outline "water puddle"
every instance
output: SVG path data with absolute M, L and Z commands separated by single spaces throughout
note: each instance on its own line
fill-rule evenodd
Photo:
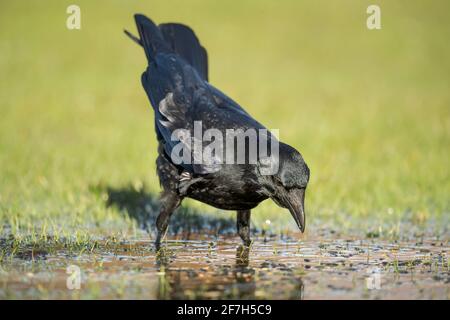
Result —
M 222 236 L 213 240 L 167 240 L 163 249 L 156 253 L 149 239 L 120 242 L 113 247 L 100 243 L 96 249 L 76 255 L 68 254 L 63 247 L 51 253 L 40 252 L 3 259 L 0 270 L 0 298 L 37 299 L 47 298 L 66 299 L 95 299 L 102 298 L 149 299 L 364 299 L 450 299 L 450 293 L 448 252 L 449 248 L 447 241 L 424 240 L 420 243 L 410 242 L 393 242 L 380 240 L 314 239 L 303 240 L 299 239 L 281 240 L 276 238 L 255 240 L 250 250 L 237 245 L 239 239 Z M 80 288 L 76 289 L 78 273 Z

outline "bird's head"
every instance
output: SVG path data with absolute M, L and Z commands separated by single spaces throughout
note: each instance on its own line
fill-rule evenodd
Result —
M 302 156 L 297 150 L 286 144 L 279 142 L 279 154 L 276 158 L 278 170 L 272 174 L 264 177 L 262 185 L 266 194 L 278 205 L 289 210 L 302 233 L 305 229 L 305 209 L 304 202 L 306 189 L 309 179 L 310 171 Z

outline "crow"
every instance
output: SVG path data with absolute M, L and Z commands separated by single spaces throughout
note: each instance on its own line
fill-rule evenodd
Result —
M 220 209 L 237 211 L 237 232 L 246 246 L 250 246 L 250 221 L 251 209 L 270 197 L 278 206 L 289 210 L 302 233 L 305 229 L 305 211 L 304 206 L 305 192 L 309 179 L 310 171 L 301 154 L 294 148 L 281 142 L 237 103 L 208 82 L 208 59 L 206 51 L 191 28 L 180 23 L 167 23 L 157 25 L 143 14 L 135 14 L 135 20 L 139 36 L 135 36 L 125 29 L 124 31 L 132 40 L 143 47 L 149 65 L 141 77 L 142 84 L 155 113 L 155 129 L 158 142 L 157 173 L 163 190 L 160 199 L 161 207 L 156 222 L 157 234 L 155 245 L 158 250 L 167 231 L 170 217 L 186 196 Z M 213 141 L 218 143 L 215 150 L 197 148 L 208 146 Z M 221 134 L 234 144 L 225 144 L 218 138 Z M 205 136 L 198 135 L 197 124 L 205 131 Z M 210 128 L 213 133 L 207 140 L 206 133 Z M 228 139 L 228 132 L 235 132 L 233 138 Z M 245 153 L 238 161 L 240 150 Z M 269 147 L 271 153 L 261 153 Z M 256 140 L 248 132 L 255 133 Z M 228 157 L 224 160 L 223 151 Z

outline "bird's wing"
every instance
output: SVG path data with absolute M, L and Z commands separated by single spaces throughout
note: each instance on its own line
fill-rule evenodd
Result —
M 235 112 L 240 113 L 244 115 L 250 116 L 241 106 L 222 92 L 218 89 L 208 83 L 208 87 L 218 107 L 225 108 Z
M 163 24 L 158 27 L 149 18 L 138 14 L 135 18 L 140 37 L 138 38 L 126 32 L 135 42 L 143 46 L 148 60 L 148 66 L 142 77 L 142 83 L 155 112 L 155 124 L 158 140 L 164 147 L 166 153 L 174 163 L 193 173 L 209 173 L 219 170 L 224 159 L 219 156 L 225 153 L 224 141 L 228 129 L 238 129 L 243 130 L 264 128 L 236 103 L 207 82 L 207 56 L 206 52 L 191 29 L 179 24 Z M 207 152 L 209 146 L 218 139 L 217 133 L 221 134 L 222 142 L 214 144 L 214 152 Z M 203 133 L 207 134 L 207 129 L 215 129 L 210 132 L 210 140 L 204 138 Z M 195 124 L 201 123 L 200 133 L 197 133 Z M 218 146 L 222 146 L 222 150 L 217 150 Z
M 175 54 L 168 54 L 162 53 L 155 56 L 154 60 L 143 74 L 141 78 L 143 86 L 149 98 L 155 112 L 155 126 L 159 141 L 163 144 L 166 153 L 174 163 L 193 173 L 205 173 L 214 171 L 215 163 L 201 160 L 201 156 L 198 151 L 203 148 L 194 148 L 199 142 L 203 145 L 202 141 L 195 141 L 194 130 L 194 122 L 202 119 L 196 119 L 198 105 L 204 103 L 203 93 L 206 88 L 206 83 L 192 66 Z
M 155 56 L 155 63 L 150 65 L 142 76 L 142 83 L 155 111 L 156 130 L 161 143 L 163 143 L 165 151 L 174 163 L 193 173 L 204 174 L 218 171 L 224 162 L 226 131 L 230 129 L 239 129 L 244 131 L 248 129 L 264 129 L 264 127 L 255 120 L 243 109 L 239 105 L 217 89 L 208 84 L 198 73 L 194 68 L 176 55 L 166 54 L 160 54 Z M 222 141 L 214 145 L 215 151 L 210 153 L 206 151 L 216 139 L 220 133 Z M 208 131 L 210 139 L 204 139 L 204 135 L 208 129 L 215 129 Z
M 162 35 L 173 51 L 183 58 L 193 67 L 197 70 L 202 79 L 208 81 L 208 60 L 207 53 L 204 47 L 201 45 L 199 40 L 192 29 L 185 25 L 178 23 L 165 23 L 157 25 L 161 31 Z

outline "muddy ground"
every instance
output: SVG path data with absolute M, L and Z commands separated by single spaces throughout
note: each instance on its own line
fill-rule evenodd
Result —
M 340 235 L 336 237 L 302 239 L 294 236 L 284 237 L 256 237 L 250 250 L 243 248 L 236 237 L 225 236 L 184 240 L 169 237 L 163 250 L 155 252 L 150 239 L 143 239 L 123 241 L 113 240 L 99 241 L 77 253 L 71 252 L 62 246 L 48 251 L 42 248 L 23 247 L 13 256 L 4 257 L 0 268 L 0 299 L 14 298 L 25 299 L 104 299 L 108 298 L 143 299 L 363 299 L 450 299 L 449 246 L 448 240 L 424 239 L 417 241 L 389 241 L 377 239 L 358 240 Z M 1 246 L 10 245 L 4 239 Z

